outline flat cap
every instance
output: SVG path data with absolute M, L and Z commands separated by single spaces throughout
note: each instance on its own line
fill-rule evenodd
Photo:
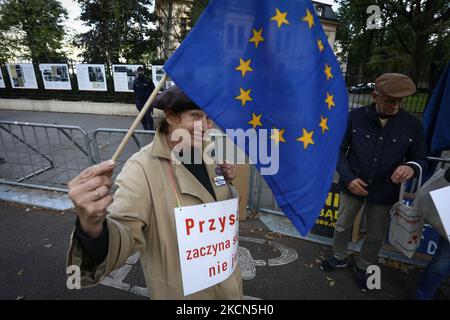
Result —
M 174 85 L 160 93 L 155 100 L 154 107 L 163 110 L 170 109 L 174 111 L 181 111 L 195 109 L 200 109 L 184 92 L 175 85 Z
M 375 82 L 375 90 L 383 95 L 392 97 L 397 98 L 401 98 L 409 96 L 416 92 L 416 87 L 413 81 L 407 76 L 402 74 L 396 73 L 385 73 L 377 78 Z

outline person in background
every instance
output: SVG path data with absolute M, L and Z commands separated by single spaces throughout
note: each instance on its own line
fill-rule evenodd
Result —
M 133 86 L 133 91 L 135 92 L 136 100 L 136 107 L 140 113 L 149 97 L 155 88 L 154 83 L 145 76 L 143 67 L 138 67 L 137 72 L 137 77 L 134 81 Z M 144 116 L 141 121 L 144 130 L 154 130 L 154 125 L 152 115 L 151 117 L 152 108 L 149 108 Z
M 395 73 L 386 73 L 377 78 L 375 82 L 375 90 L 371 95 L 373 100 L 373 104 L 353 110 L 349 115 L 348 126 L 341 147 L 336 171 L 340 174 L 340 184 L 342 191 L 339 210 L 339 217 L 336 223 L 333 240 L 333 255 L 321 264 L 320 268 L 325 271 L 331 271 L 340 268 L 346 267 L 349 263 L 347 248 L 355 217 L 364 205 L 367 222 L 366 227 L 366 235 L 360 254 L 356 257 L 353 269 L 357 284 L 363 292 L 367 292 L 367 267 L 378 263 L 378 255 L 383 243 L 392 205 L 398 201 L 401 184 L 426 170 L 426 148 L 424 131 L 420 120 L 402 109 L 404 98 L 415 93 L 416 87 L 412 80 L 406 75 Z

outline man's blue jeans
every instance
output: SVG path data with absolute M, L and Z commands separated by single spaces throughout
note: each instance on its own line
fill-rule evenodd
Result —
M 434 294 L 440 286 L 443 280 L 447 278 L 450 274 L 450 243 L 448 240 L 441 237 L 440 240 L 437 251 L 428 265 L 424 271 L 423 275 L 416 293 L 416 298 L 420 300 L 428 300 L 433 299 Z

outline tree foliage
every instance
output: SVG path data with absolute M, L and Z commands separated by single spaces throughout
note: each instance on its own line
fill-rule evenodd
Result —
M 337 14 L 342 26 L 338 29 L 337 38 L 343 50 L 341 55 L 347 59 L 348 67 L 348 74 L 367 81 L 382 72 L 390 71 L 402 72 L 411 76 L 416 82 L 421 79 L 433 80 L 449 58 L 449 40 L 450 20 L 449 0 L 405 0 L 401 1 L 385 0 L 378 0 L 377 4 L 381 11 L 381 29 L 368 29 L 366 24 L 370 14 L 366 13 L 367 7 L 375 2 L 368 0 L 340 0 Z
M 11 58 L 21 58 L 30 59 L 36 62 L 60 61 L 63 57 L 62 52 L 62 43 L 65 33 L 63 24 L 65 19 L 67 19 L 67 13 L 58 0 L 5 0 L 0 2 L 0 58 L 4 61 Z

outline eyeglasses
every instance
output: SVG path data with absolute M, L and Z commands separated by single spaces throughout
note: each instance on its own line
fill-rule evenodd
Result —
M 397 105 L 402 106 L 403 102 L 403 99 L 383 99 L 384 104 L 389 105 L 387 106 L 392 106 Z
M 385 105 L 392 106 L 397 105 L 402 106 L 403 102 L 404 102 L 404 98 L 387 98 L 383 97 L 380 93 L 376 92 L 376 93 L 382 100 Z

